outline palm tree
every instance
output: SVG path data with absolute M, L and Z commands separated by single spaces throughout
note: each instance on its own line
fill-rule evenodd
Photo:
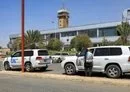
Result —
M 43 41 L 42 36 L 40 33 L 40 31 L 36 30 L 28 30 L 25 35 L 25 48 L 32 49 L 38 48 L 39 43 L 40 45 L 44 43 L 41 42 Z
M 128 22 L 122 22 L 122 24 L 117 26 L 117 28 L 116 28 L 119 33 L 121 37 L 120 37 L 122 41 L 123 46 L 124 45 L 128 43 L 128 39 L 127 41 L 129 34 L 130 36 L 130 26 Z

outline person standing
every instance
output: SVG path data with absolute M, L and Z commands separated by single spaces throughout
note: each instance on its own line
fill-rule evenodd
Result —
M 93 64 L 93 54 L 89 51 L 88 51 L 87 47 L 85 50 L 84 59 L 84 66 L 85 72 L 85 76 L 91 76 L 92 72 Z

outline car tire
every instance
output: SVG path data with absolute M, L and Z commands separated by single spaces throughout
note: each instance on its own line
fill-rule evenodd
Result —
M 25 69 L 28 73 L 29 72 L 33 71 L 32 64 L 30 63 L 26 63 L 25 65 Z
M 9 64 L 9 62 L 5 62 L 4 65 L 4 69 L 7 70 L 11 70 L 11 68 Z
M 119 78 L 121 75 L 121 68 L 120 70 L 119 66 L 115 65 L 109 65 L 106 69 L 106 75 L 110 78 Z
M 68 62 L 65 66 L 65 73 L 68 75 L 72 75 L 76 74 L 76 69 L 74 65 L 75 64 L 69 63 Z

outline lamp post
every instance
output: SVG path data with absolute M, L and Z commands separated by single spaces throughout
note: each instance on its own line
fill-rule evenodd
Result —
M 21 33 L 22 39 L 21 40 L 22 46 L 21 44 L 22 56 L 22 61 L 21 64 L 22 62 L 21 69 L 22 67 L 22 72 L 24 72 L 24 0 L 21 0 Z

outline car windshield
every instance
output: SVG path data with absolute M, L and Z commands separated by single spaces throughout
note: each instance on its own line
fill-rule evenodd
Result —
M 63 55 L 68 55 L 68 53 L 60 53 Z

